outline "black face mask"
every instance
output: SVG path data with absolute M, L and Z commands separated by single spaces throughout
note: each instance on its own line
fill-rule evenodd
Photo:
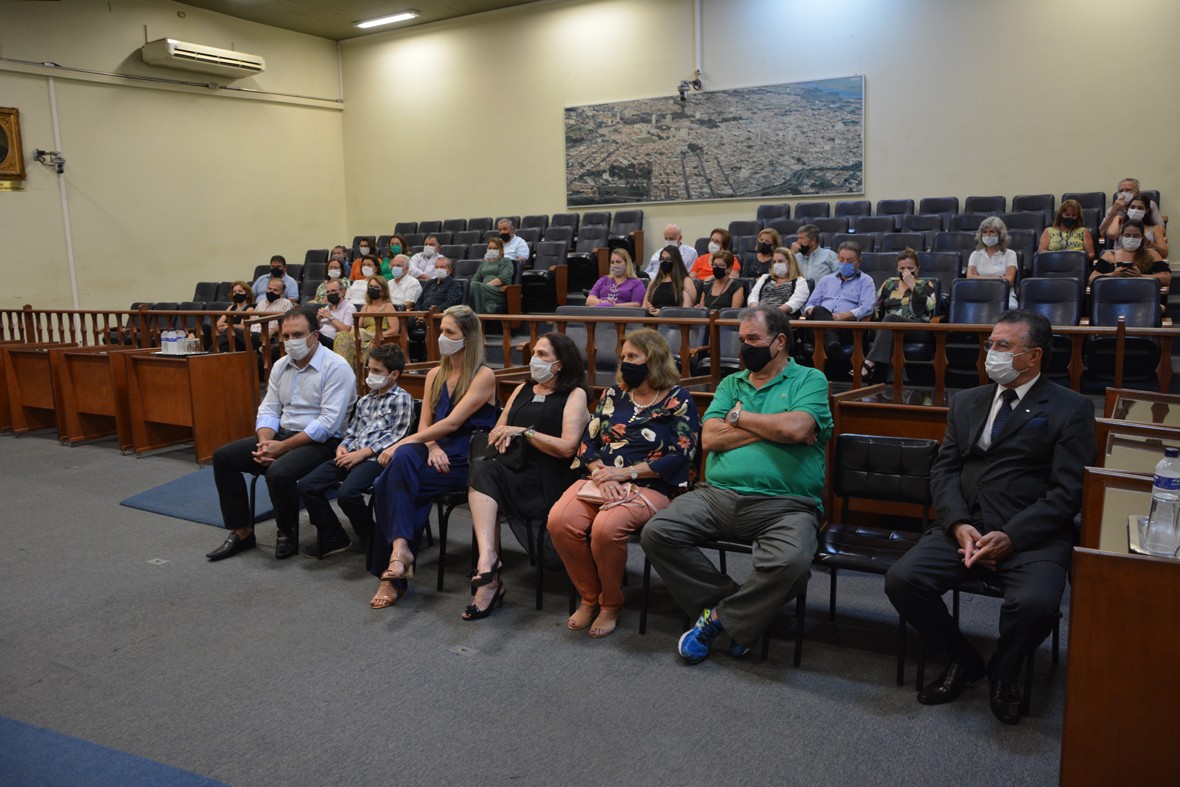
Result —
M 341 296 L 339 292 L 332 292 L 327 294 L 327 300 L 331 305 L 336 305 L 340 302 Z
M 279 294 L 274 292 L 268 291 L 265 296 L 268 302 L 275 302 L 280 296 Z
M 506 243 L 510 241 L 512 236 L 508 233 L 500 232 L 499 237 L 502 241 Z
M 232 297 L 233 302 L 238 303 L 244 303 L 247 299 L 247 295 L 244 293 L 235 293 Z
M 646 363 L 642 364 L 636 364 L 623 361 L 620 366 L 620 372 L 624 383 L 628 389 L 633 390 L 640 386 L 646 379 L 648 375 L 648 366 Z
M 672 270 L 673 266 L 673 260 L 669 259 L 665 260 L 661 258 L 659 265 L 659 269 L 661 273 L 666 274 L 670 274 Z
M 726 267 L 716 265 L 712 267 L 712 271 L 716 279 L 720 279 L 726 276 L 727 271 Z
M 1077 224 L 1077 219 L 1070 217 L 1063 217 L 1061 220 L 1061 225 L 1067 229 L 1073 229 Z
M 809 246 L 805 244 L 800 244 L 798 248 L 798 254 L 807 254 L 810 250 Z
M 761 346 L 751 345 L 743 343 L 740 349 L 740 356 L 747 369 L 755 373 L 759 372 L 769 364 L 774 357 L 769 346 Z
M 771 243 L 767 242 L 760 242 L 757 247 L 757 251 L 762 254 L 768 254 L 772 253 L 773 248 Z
M 375 301 L 380 299 L 382 294 L 382 290 L 377 287 L 370 287 L 367 291 L 368 295 L 370 299 Z
M 275 278 L 282 278 L 284 274 L 283 268 L 272 267 L 270 270 L 270 275 Z

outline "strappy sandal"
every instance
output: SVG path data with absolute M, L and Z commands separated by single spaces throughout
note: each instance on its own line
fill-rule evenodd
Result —
M 372 609 L 382 609 L 393 606 L 400 599 L 400 594 L 391 582 L 382 581 L 378 591 L 370 601 L 369 604 Z
M 469 575 L 472 595 L 479 588 L 493 583 L 501 571 L 503 566 L 501 560 L 497 559 L 496 563 L 490 571 L 480 573 L 474 570 Z
M 389 567 L 378 577 L 383 581 L 388 581 L 406 579 L 412 578 L 414 570 L 413 563 L 413 556 L 406 553 L 394 552 L 391 556 Z M 396 563 L 401 563 L 404 571 L 400 574 L 394 571 L 392 567 Z

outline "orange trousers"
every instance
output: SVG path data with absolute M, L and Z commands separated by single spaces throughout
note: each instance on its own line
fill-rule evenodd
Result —
M 547 528 L 583 605 L 618 611 L 623 605 L 622 581 L 625 574 L 628 542 L 632 534 L 640 530 L 653 514 L 652 509 L 639 500 L 602 511 L 597 505 L 578 499 L 576 494 L 587 481 L 579 480 L 569 487 L 549 512 Z M 642 494 L 658 512 L 670 504 L 670 498 L 649 488 L 641 488 Z

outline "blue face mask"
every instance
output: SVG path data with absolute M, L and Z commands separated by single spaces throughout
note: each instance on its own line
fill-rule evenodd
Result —
M 839 275 L 845 279 L 852 277 L 856 271 L 855 263 L 845 262 L 839 263 Z

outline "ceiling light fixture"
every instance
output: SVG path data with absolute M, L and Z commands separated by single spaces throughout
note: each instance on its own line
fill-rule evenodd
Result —
M 415 18 L 419 16 L 419 12 L 412 10 L 407 11 L 385 17 L 365 21 L 356 24 L 356 27 L 364 29 L 400 22 Z

